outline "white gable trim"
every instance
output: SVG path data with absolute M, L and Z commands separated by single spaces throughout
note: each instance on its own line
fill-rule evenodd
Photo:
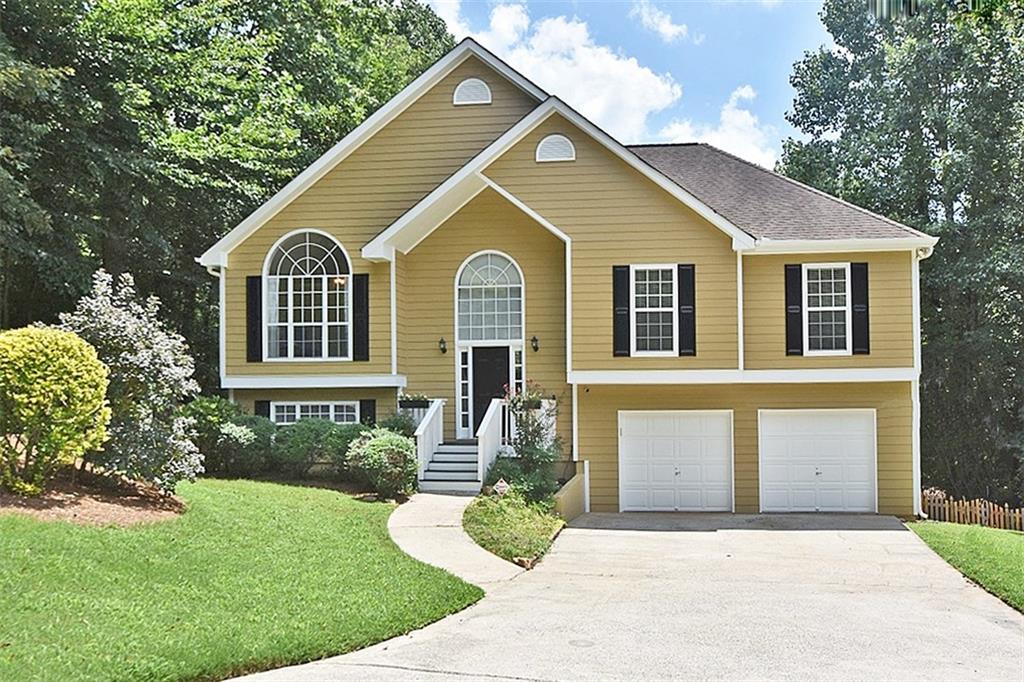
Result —
M 891 251 L 926 249 L 929 255 L 939 238 L 925 235 L 894 238 L 862 238 L 795 240 L 781 240 L 759 239 L 753 249 L 745 252 L 746 255 L 858 252 Z
M 405 249 L 397 243 L 402 232 L 414 225 L 437 202 L 467 183 L 471 183 L 491 163 L 551 116 L 557 113 L 588 134 L 629 165 L 696 212 L 732 238 L 735 251 L 754 248 L 754 238 L 736 226 L 644 161 L 555 97 L 550 97 L 491 144 L 362 248 L 363 257 L 372 260 L 386 260 L 389 246 L 406 253 L 411 247 Z M 419 227 L 427 232 L 410 241 L 413 246 L 441 223 Z
M 528 94 L 540 101 L 547 97 L 546 93 L 471 39 L 467 38 L 433 65 L 347 135 L 204 253 L 198 260 L 201 265 L 226 267 L 229 253 L 255 231 L 314 184 L 411 105 L 423 94 L 470 57 L 474 56 Z

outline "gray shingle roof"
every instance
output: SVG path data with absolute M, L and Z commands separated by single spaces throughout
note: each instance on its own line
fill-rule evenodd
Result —
M 922 237 L 922 233 L 827 194 L 765 169 L 704 143 L 664 145 L 639 145 L 627 147 L 636 155 L 685 189 L 735 225 L 758 239 L 789 240 Z

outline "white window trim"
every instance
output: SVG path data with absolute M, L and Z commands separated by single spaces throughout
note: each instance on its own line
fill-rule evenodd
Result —
M 355 313 L 353 306 L 353 262 L 344 246 L 332 235 L 325 231 L 313 228 L 299 228 L 288 232 L 276 241 L 268 251 L 264 261 L 261 279 L 262 301 L 261 321 L 262 355 L 263 362 L 274 363 L 300 363 L 319 362 L 324 363 L 351 362 L 353 353 L 353 333 Z M 341 357 L 327 357 L 327 317 L 326 313 L 327 297 L 325 292 L 323 303 L 324 308 L 322 348 L 324 355 L 317 357 L 273 357 L 269 356 L 269 276 L 268 271 L 271 259 L 277 248 L 296 233 L 316 233 L 324 236 L 336 243 L 348 263 L 349 271 L 346 275 L 346 307 L 348 312 L 347 335 L 348 355 Z M 290 314 L 287 325 L 289 342 L 288 347 L 289 354 L 293 353 L 291 342 L 294 320 L 289 307 Z M 289 298 L 293 292 L 289 286 Z
M 674 264 L 631 264 L 630 268 L 629 289 L 630 352 L 630 357 L 678 357 L 678 332 L 679 328 L 678 311 L 678 266 Z M 635 304 L 636 289 L 635 284 L 635 275 L 637 271 L 660 270 L 670 269 L 672 276 L 673 293 L 672 298 L 672 349 L 659 351 L 638 351 L 636 345 L 636 316 L 637 312 Z M 664 309 L 645 309 L 645 311 L 664 311 Z
M 302 406 L 314 406 L 330 405 L 331 409 L 331 422 L 339 424 L 354 423 L 361 423 L 360 405 L 358 401 L 334 400 L 324 400 L 322 401 L 271 401 L 270 406 L 270 410 L 271 420 L 278 425 L 282 425 L 276 418 L 276 412 L 278 407 L 294 407 L 297 413 Z M 334 414 L 336 406 L 343 406 L 354 407 L 355 413 L 355 422 L 338 422 L 334 421 Z M 295 423 L 290 421 L 288 424 Z
M 535 149 L 535 162 L 540 163 L 572 162 L 576 160 L 576 151 L 575 146 L 571 139 L 564 135 L 557 133 L 552 133 L 542 138 Z M 553 138 L 562 138 L 569 146 L 571 153 L 568 157 L 545 158 L 541 158 L 541 149 L 547 141 Z
M 460 106 L 488 105 L 492 103 L 492 92 L 490 87 L 487 82 L 482 79 L 475 77 L 470 77 L 461 81 L 456 87 L 453 92 L 453 106 Z M 486 99 L 474 100 L 467 100 L 459 101 L 459 92 L 466 83 L 471 81 L 476 81 L 483 85 L 487 93 Z
M 852 298 L 850 268 L 850 262 L 833 262 L 829 263 L 802 263 L 802 324 L 804 356 L 852 356 Z M 842 350 L 811 350 L 809 344 L 809 318 L 810 308 L 808 304 L 808 270 L 815 269 L 840 269 L 844 269 L 846 282 L 846 303 L 845 308 L 833 307 L 818 307 L 814 310 L 845 310 L 846 348 Z

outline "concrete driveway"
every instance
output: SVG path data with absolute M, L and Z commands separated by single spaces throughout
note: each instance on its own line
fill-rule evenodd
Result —
M 426 628 L 352 654 L 254 676 L 263 680 L 461 680 L 481 678 L 559 680 L 689 679 L 967 679 L 1022 680 L 1024 661 L 1024 620 L 1021 615 L 961 577 L 894 518 L 880 516 L 592 514 L 580 518 L 559 537 L 550 553 L 537 568 L 496 587 L 476 606 Z

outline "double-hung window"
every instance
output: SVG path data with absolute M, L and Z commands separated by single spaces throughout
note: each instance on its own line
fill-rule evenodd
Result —
M 359 419 L 359 403 L 354 401 L 317 403 L 313 402 L 272 402 L 271 407 L 271 418 L 277 425 L 285 425 L 294 423 L 301 419 L 324 419 L 338 423 L 357 423 Z
M 678 318 L 677 293 L 677 265 L 634 265 L 630 267 L 631 311 L 631 355 L 669 356 L 677 354 L 677 330 Z
M 803 264 L 803 272 L 805 312 L 804 317 L 804 341 L 805 355 L 851 355 L 851 325 L 850 263 L 828 263 L 824 264 Z

